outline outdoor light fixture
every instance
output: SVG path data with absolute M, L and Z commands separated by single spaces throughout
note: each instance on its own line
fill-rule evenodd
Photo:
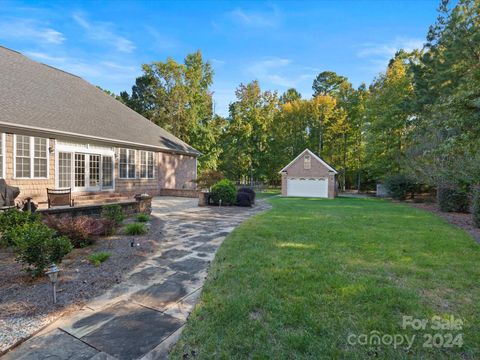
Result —
M 53 299 L 54 305 L 56 302 L 56 284 L 58 280 L 58 274 L 60 270 L 59 269 L 55 264 L 52 264 L 46 273 L 48 276 L 53 286 Z

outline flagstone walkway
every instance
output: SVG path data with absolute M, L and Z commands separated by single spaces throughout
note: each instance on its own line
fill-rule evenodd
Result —
M 55 359 L 84 360 L 117 359 L 121 360 L 142 359 L 167 359 L 168 351 L 178 338 L 189 314 L 197 301 L 207 274 L 208 267 L 216 252 L 228 233 L 250 216 L 269 208 L 269 204 L 260 200 L 254 208 L 224 207 L 197 207 L 197 199 L 159 197 L 154 199 L 152 215 L 160 218 L 163 223 L 161 249 L 130 273 L 126 281 L 113 287 L 110 291 L 89 303 L 86 307 L 68 318 L 62 318 L 2 357 L 2 360 L 20 359 L 38 360 Z

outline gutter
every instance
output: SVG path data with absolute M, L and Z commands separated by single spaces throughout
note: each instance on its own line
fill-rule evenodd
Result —
M 12 130 L 19 129 L 30 131 L 39 132 L 49 136 L 52 134 L 62 135 L 64 136 L 76 138 L 81 138 L 93 140 L 110 143 L 113 145 L 125 145 L 141 147 L 158 150 L 174 154 L 180 154 L 192 156 L 197 157 L 203 155 L 200 151 L 195 150 L 195 152 L 191 152 L 183 150 L 177 150 L 164 147 L 160 146 L 155 146 L 146 144 L 127 141 L 107 138 L 96 136 L 86 135 L 64 131 L 56 130 L 24 125 L 14 124 L 8 123 L 0 121 L 0 125 Z

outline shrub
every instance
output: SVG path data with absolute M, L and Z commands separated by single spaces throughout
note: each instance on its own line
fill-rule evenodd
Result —
M 94 253 L 89 256 L 88 259 L 90 263 L 97 267 L 101 265 L 100 264 L 106 261 L 111 255 L 110 253 L 106 252 L 96 252 L 98 253 Z
M 252 206 L 251 195 L 247 193 L 243 192 L 238 192 L 236 196 L 236 203 L 238 206 L 249 207 L 247 206 Z
M 14 229 L 27 223 L 33 223 L 39 221 L 39 215 L 29 212 L 24 212 L 14 208 L 0 213 L 0 245 L 5 246 L 10 246 L 14 245 L 11 236 L 15 231 Z
M 147 222 L 151 219 L 150 218 L 147 214 L 140 213 L 142 214 L 137 214 L 136 219 L 137 222 Z
M 58 234 L 63 235 L 68 237 L 75 248 L 84 247 L 91 244 L 94 236 L 105 235 L 111 234 L 113 230 L 113 221 L 108 219 L 96 219 L 88 216 L 68 217 L 58 218 L 51 216 L 46 216 L 43 221 L 49 227 L 55 230 Z
M 121 206 L 117 204 L 112 204 L 108 205 L 104 205 L 102 208 L 102 218 L 104 218 L 113 221 L 116 225 L 120 225 L 123 221 L 125 217 Z
M 140 223 L 130 223 L 132 224 L 128 224 L 125 228 L 125 234 L 128 235 L 142 235 L 147 233 L 147 229 L 144 224 Z
M 208 170 L 203 172 L 197 177 L 197 178 L 195 182 L 197 183 L 200 189 L 210 189 L 214 184 L 223 179 L 224 179 L 224 176 L 222 172 L 214 170 Z
M 63 257 L 69 253 L 73 247 L 68 238 L 62 236 L 56 237 L 55 231 L 44 224 L 37 222 L 32 223 L 26 223 L 21 226 L 16 227 L 14 234 L 12 234 L 15 248 L 17 255 L 16 260 L 22 264 L 27 272 L 34 276 L 38 276 L 42 275 L 47 267 L 52 263 L 60 264 Z
M 412 197 L 415 190 L 416 186 L 415 182 L 410 178 L 403 174 L 398 174 L 387 177 L 385 180 L 384 184 L 389 193 L 393 199 L 400 200 L 405 200 L 407 196 L 407 193 L 412 193 Z
M 468 196 L 466 192 L 454 187 L 440 187 L 437 194 L 438 198 L 438 203 L 441 211 L 446 212 L 468 212 L 469 201 L 468 200 Z
M 473 221 L 475 226 L 480 228 L 480 189 L 478 189 L 474 191 L 473 196 L 473 206 L 472 213 Z
M 255 192 L 252 188 L 245 187 L 238 189 L 238 193 L 245 193 L 249 194 L 250 198 L 251 204 L 254 204 L 255 202 L 256 193 Z
M 222 201 L 222 204 L 229 205 L 234 204 L 236 197 L 236 190 L 235 185 L 231 181 L 227 179 L 223 179 L 218 182 L 212 186 L 212 199 L 215 204 L 219 204 L 220 200 Z

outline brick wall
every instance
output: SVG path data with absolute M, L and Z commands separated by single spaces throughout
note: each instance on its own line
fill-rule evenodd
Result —
M 158 153 L 159 161 L 160 187 L 168 189 L 195 189 L 196 185 L 194 181 L 196 178 L 196 164 L 195 157 L 184 155 L 180 155 L 164 153 Z

